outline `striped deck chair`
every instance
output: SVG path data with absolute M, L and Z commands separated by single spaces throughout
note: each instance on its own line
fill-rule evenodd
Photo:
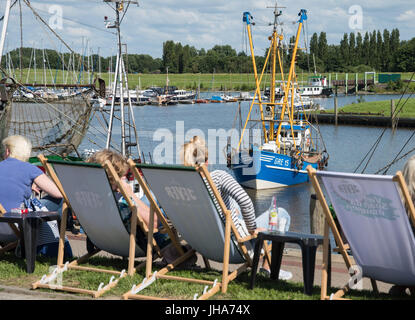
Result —
M 377 291 L 376 281 L 400 285 L 415 286 L 415 240 L 411 224 L 415 226 L 415 210 L 402 174 L 399 170 L 395 176 L 385 176 L 334 172 L 316 171 L 309 166 L 307 170 L 314 188 L 325 214 L 325 232 L 321 294 L 321 299 L 341 299 L 355 284 L 353 280 L 366 277 L 371 279 L 373 289 Z M 345 286 L 330 296 L 327 295 L 327 286 L 329 246 L 329 228 L 332 231 L 334 238 L 348 270 L 353 276 Z M 328 207 L 325 194 L 328 198 L 335 211 L 338 221 L 346 237 L 348 244 L 343 242 L 338 229 Z M 350 248 L 355 264 L 347 252 Z M 409 218 L 405 207 L 405 203 L 409 213 Z M 324 186 L 325 195 L 321 186 Z
M 137 225 L 143 230 L 144 234 L 148 234 L 149 230 L 137 212 L 137 208 L 128 196 L 114 168 L 108 160 L 103 166 L 97 164 L 52 160 L 48 160 L 40 154 L 39 158 L 48 174 L 59 188 L 64 198 L 64 204 L 63 208 L 57 264 L 57 269 L 51 274 L 32 284 L 32 288 L 49 288 L 71 292 L 87 294 L 98 297 L 115 286 L 120 279 L 128 275 L 132 275 L 139 269 L 146 266 L 144 262 L 135 267 L 135 258 L 147 256 L 136 244 L 136 229 Z M 73 210 L 87 236 L 97 249 L 71 262 L 63 263 L 64 236 L 66 229 L 67 207 Z M 97 290 L 91 290 L 62 286 L 51 286 L 50 282 L 61 272 L 68 270 L 72 269 L 108 273 L 112 276 L 107 286 L 101 283 Z M 101 250 L 117 256 L 128 257 L 128 271 L 117 271 L 79 266 Z M 127 201 L 132 213 L 131 222 L 131 233 L 128 232 L 122 221 L 118 205 L 113 193 L 109 178 L 113 178 L 121 193 Z M 163 257 L 160 249 L 152 237 L 152 244 L 158 257 Z M 178 240 L 171 237 L 172 243 L 181 250 Z M 162 217 L 158 217 L 165 227 L 168 228 L 167 222 Z M 153 250 L 148 252 L 147 258 L 153 259 Z
M 148 281 L 134 287 L 128 292 L 123 295 L 124 299 L 144 299 L 148 297 L 138 294 L 144 287 L 158 279 L 174 280 L 191 282 L 205 285 L 205 291 L 197 299 L 208 299 L 220 290 L 226 294 L 228 283 L 234 279 L 242 272 L 253 264 L 245 244 L 255 236 L 241 238 L 231 218 L 231 213 L 226 207 L 212 180 L 206 166 L 194 167 L 136 164 L 130 161 L 129 163 L 134 172 L 139 175 L 138 170 L 142 172 L 144 179 L 139 180 L 144 190 L 151 189 L 157 199 L 181 237 L 195 250 L 206 259 L 223 263 L 222 277 L 221 282 L 171 276 L 163 274 L 163 271 L 146 274 Z M 242 264 L 233 272 L 229 274 L 229 264 Z M 226 217 L 221 219 L 220 212 Z

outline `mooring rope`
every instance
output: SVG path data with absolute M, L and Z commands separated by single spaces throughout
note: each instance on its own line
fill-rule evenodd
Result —
M 361 173 L 363 174 L 364 173 L 376 150 L 383 136 L 388 128 L 386 126 L 382 131 L 380 135 L 374 144 L 359 164 L 356 168 L 354 172 L 355 173 L 356 173 L 358 169 L 369 155 L 370 153 L 370 156 L 366 164 Z M 412 80 L 415 74 L 415 71 L 412 75 L 399 100 L 396 108 L 392 114 L 391 115 L 392 118 L 396 117 L 400 113 L 407 102 L 412 95 L 413 93 L 406 99 L 404 103 L 400 106 L 402 100 L 407 91 Z

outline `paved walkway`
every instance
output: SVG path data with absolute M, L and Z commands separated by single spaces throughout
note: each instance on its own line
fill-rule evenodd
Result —
M 87 300 L 91 297 L 77 296 L 72 294 L 56 293 L 46 293 L 23 288 L 0 286 L 0 300 Z M 293 276 L 290 282 L 303 282 L 301 251 L 294 248 L 287 248 L 284 253 L 282 262 L 281 269 L 292 272 Z M 332 287 L 341 287 L 349 281 L 350 277 L 348 274 L 342 258 L 339 254 L 332 254 Z M 74 256 L 80 256 L 86 253 L 85 235 L 79 235 L 75 236 L 71 233 L 67 234 L 72 248 Z M 321 286 L 321 272 L 322 252 L 317 252 L 314 285 Z M 392 285 L 379 282 L 377 282 L 379 291 L 387 293 Z M 371 290 L 371 285 L 369 279 L 364 279 L 362 288 Z M 213 269 L 221 270 L 221 263 L 210 262 Z M 197 265 L 204 266 L 202 258 L 198 255 Z M 120 299 L 120 297 L 110 296 L 102 299 Z M 110 256 L 108 253 L 100 253 L 101 255 Z M 236 267 L 231 265 L 231 270 Z

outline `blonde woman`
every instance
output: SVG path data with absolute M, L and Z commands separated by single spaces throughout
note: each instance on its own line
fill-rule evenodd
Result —
M 256 219 L 254 206 L 249 196 L 239 184 L 234 179 L 230 174 L 222 170 L 215 170 L 210 173 L 211 177 L 217 188 L 227 208 L 231 211 L 233 220 L 242 237 L 248 236 L 262 230 L 257 230 L 255 219 Z M 197 136 L 194 136 L 191 140 L 183 145 L 181 153 L 183 163 L 185 166 L 208 165 L 208 149 L 204 140 Z M 238 218 L 240 212 L 242 214 L 243 220 Z
M 251 199 L 244 189 L 240 185 L 230 174 L 222 170 L 215 170 L 210 173 L 212 179 L 226 206 L 231 213 L 231 218 L 241 237 L 245 237 L 251 234 L 255 234 L 261 231 L 265 231 L 268 225 L 268 214 L 263 214 L 256 218 L 254 206 Z M 204 140 L 198 136 L 194 136 L 191 140 L 183 145 L 181 151 L 181 158 L 185 166 L 208 165 L 208 149 Z M 293 275 L 289 272 L 280 269 L 279 279 L 290 279 Z M 265 259 L 261 272 L 268 276 L 270 275 L 269 267 Z M 282 207 L 278 210 L 284 210 Z M 224 219 L 223 214 L 221 219 Z
M 51 179 L 39 168 L 27 162 L 31 154 L 32 145 L 30 141 L 25 137 L 18 135 L 6 137 L 2 142 L 4 152 L 3 156 L 4 160 L 0 162 L 0 202 L 6 211 L 19 207 L 32 197 L 32 191 L 36 192 L 43 191 L 48 194 L 47 199 L 40 199 L 41 203 L 50 211 L 59 211 L 62 203 L 62 196 L 59 190 Z M 56 257 L 58 249 L 59 231 L 56 221 L 51 221 L 42 224 L 37 245 L 37 253 L 45 256 Z M 72 251 L 69 242 L 65 240 L 65 257 L 68 259 L 72 258 Z
M 58 199 L 62 199 L 61 193 L 52 180 L 37 167 L 27 162 L 31 153 L 32 146 L 29 140 L 22 136 L 16 135 L 5 138 L 2 142 L 4 152 L 3 156 L 4 160 L 0 162 L 0 177 L 2 182 L 0 185 L 0 202 L 7 212 L 14 208 L 19 208 L 24 201 L 30 198 L 32 192 L 32 188 L 36 190 L 42 190 L 52 197 Z

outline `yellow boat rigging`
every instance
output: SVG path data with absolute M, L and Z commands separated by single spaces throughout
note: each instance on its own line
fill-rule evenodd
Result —
M 262 71 L 259 77 L 256 65 L 251 28 L 253 16 L 248 12 L 244 12 L 243 16 L 243 20 L 246 24 L 247 32 L 249 40 L 251 55 L 253 65 L 256 88 L 255 93 L 250 106 L 249 112 L 244 125 L 238 145 L 237 151 L 239 151 L 248 122 L 254 105 L 259 105 L 261 117 L 263 136 L 264 134 L 264 142 L 275 141 L 279 150 L 281 146 L 280 137 L 283 126 L 283 121 L 286 121 L 285 115 L 287 115 L 290 127 L 291 135 L 294 138 L 294 127 L 295 123 L 294 114 L 294 105 L 295 95 L 297 88 L 296 82 L 295 65 L 300 35 L 304 21 L 307 20 L 307 11 L 302 8 L 299 14 L 300 17 L 296 37 L 295 44 L 292 53 L 292 57 L 287 81 L 285 81 L 281 53 L 283 35 L 278 33 L 277 27 L 278 25 L 278 17 L 282 14 L 275 6 L 274 17 L 274 26 L 272 34 L 269 38 L 270 44 Z M 261 83 L 270 60 L 271 70 L 270 98 L 268 103 L 262 100 L 261 91 Z M 276 101 L 275 96 L 275 88 L 277 68 L 281 75 L 282 83 L 282 89 L 284 93 L 282 101 Z M 270 106 L 270 117 L 265 120 L 263 106 Z M 278 106 L 280 106 L 280 119 L 276 121 Z M 296 139 L 293 139 L 293 148 L 296 149 Z M 265 122 L 269 122 L 269 129 L 267 130 Z M 278 122 L 277 130 L 275 132 L 275 126 Z

